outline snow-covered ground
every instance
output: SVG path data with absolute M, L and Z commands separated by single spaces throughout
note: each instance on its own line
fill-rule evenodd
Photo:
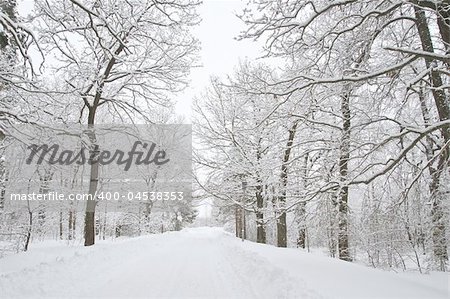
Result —
M 33 248 L 28 252 L 10 256 L 0 259 L 0 298 L 33 297 L 45 297 L 66 298 L 70 297 L 163 298 L 315 298 L 446 298 L 450 298 L 448 290 L 449 276 L 443 273 L 428 275 L 409 275 L 387 272 L 312 254 L 305 253 L 295 249 L 285 249 L 248 242 L 242 242 L 218 228 L 195 228 L 182 231 L 103 243 L 88 248 L 55 245 Z

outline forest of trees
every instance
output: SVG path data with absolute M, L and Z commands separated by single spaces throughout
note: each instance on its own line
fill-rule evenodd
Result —
M 445 0 L 253 0 L 235 17 L 241 20 L 242 32 L 236 37 L 262 46 L 263 56 L 257 60 L 243 60 L 230 75 L 211 78 L 209 85 L 193 102 L 194 196 L 214 201 L 214 214 L 241 238 L 278 246 L 325 249 L 329 255 L 347 261 L 361 261 L 374 267 L 448 271 L 450 234 L 450 3 Z M 99 136 L 93 131 L 94 125 L 111 124 L 175 124 L 184 122 L 174 113 L 174 95 L 187 87 L 189 71 L 198 63 L 199 43 L 190 30 L 201 21 L 197 11 L 200 0 L 34 0 L 34 8 L 27 17 L 18 14 L 18 0 L 1 0 L 0 6 L 0 256 L 7 252 L 26 250 L 31 242 L 44 239 L 83 240 L 85 246 L 93 245 L 96 239 L 177 230 L 193 221 L 196 213 L 192 199 L 175 203 L 150 202 L 111 212 L 107 204 L 94 201 L 48 206 L 28 201 L 17 205 L 9 201 L 9 194 L 19 187 L 29 192 L 48 193 L 52 191 L 96 193 L 109 183 L 94 159 L 87 165 L 63 171 L 56 166 L 36 167 L 31 177 L 20 172 L 24 163 L 7 154 L 18 143 L 26 146 L 29 139 L 21 130 L 24 124 L 36 136 L 72 125 L 87 126 L 85 144 L 94 149 Z M 149 190 L 154 190 L 159 177 L 165 174 L 157 169 L 142 172 L 142 180 Z
M 238 16 L 242 21 L 243 30 L 238 38 L 254 40 L 263 45 L 264 56 L 256 61 L 242 61 L 228 77 L 212 77 L 210 85 L 195 101 L 194 137 L 197 143 L 194 157 L 199 189 L 205 197 L 213 198 L 216 206 L 215 215 L 228 223 L 236 236 L 281 247 L 326 248 L 330 256 L 349 261 L 359 260 L 374 267 L 446 271 L 448 266 L 450 209 L 450 5 L 447 1 L 390 0 L 254 0 Z
M 27 17 L 18 13 L 18 0 L 1 0 L 0 5 L 0 126 L 1 137 L 0 154 L 0 256 L 12 251 L 27 250 L 31 241 L 51 238 L 77 242 L 83 240 L 86 246 L 93 245 L 95 240 L 124 235 L 132 236 L 180 229 L 194 220 L 196 213 L 189 195 L 182 202 L 149 201 L 132 205 L 117 206 L 95 200 L 96 192 L 112 186 L 118 190 L 127 186 L 125 180 L 117 186 L 92 156 L 87 165 L 72 164 L 69 169 L 47 164 L 37 165 L 32 174 L 25 173 L 23 161 L 18 161 L 13 149 L 18 144 L 27 147 L 30 136 L 53 137 L 62 134 L 63 128 L 79 125 L 85 125 L 87 138 L 79 140 L 86 148 L 94 149 L 98 139 L 94 125 L 108 124 L 139 125 L 161 124 L 170 126 L 184 121 L 175 116 L 173 95 L 186 87 L 191 66 L 196 62 L 199 43 L 190 33 L 190 28 L 200 22 L 196 10 L 200 2 L 193 0 L 172 1 L 70 0 L 33 1 L 34 7 Z M 85 202 L 71 201 L 49 205 L 31 201 L 14 203 L 9 200 L 11 192 L 20 190 L 23 194 L 33 192 L 44 194 L 51 192 L 89 194 L 93 196 Z M 146 183 L 146 190 L 121 190 L 126 191 L 159 191 L 159 181 L 166 174 L 157 167 L 142 172 L 141 181 Z

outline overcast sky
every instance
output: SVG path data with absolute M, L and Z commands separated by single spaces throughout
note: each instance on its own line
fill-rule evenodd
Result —
M 191 104 L 194 97 L 202 92 L 202 90 L 208 86 L 210 76 L 215 75 L 224 76 L 232 72 L 241 59 L 258 57 L 262 54 L 260 46 L 250 40 L 240 41 L 235 40 L 235 37 L 245 28 L 243 23 L 240 19 L 236 17 L 236 13 L 240 13 L 245 6 L 248 0 L 203 0 L 203 4 L 199 7 L 199 12 L 202 18 L 202 22 L 193 30 L 193 34 L 199 39 L 201 43 L 200 62 L 203 67 L 192 69 L 190 78 L 191 83 L 187 89 L 178 97 L 178 102 L 176 108 L 176 112 L 185 116 L 186 120 L 189 122 L 192 114 Z M 199 217 L 211 217 L 212 208 L 210 201 L 203 201 L 201 205 L 196 208 L 199 212 Z
M 178 98 L 177 113 L 182 114 L 189 120 L 192 112 L 191 107 L 193 97 L 198 94 L 208 85 L 210 75 L 218 75 L 222 76 L 232 72 L 240 60 L 246 57 L 255 58 L 261 55 L 261 48 L 250 40 L 238 41 L 234 39 L 245 27 L 242 21 L 236 17 L 236 13 L 240 13 L 248 0 L 203 0 L 203 5 L 198 9 L 203 21 L 192 32 L 201 41 L 201 50 L 200 54 L 202 67 L 193 69 L 190 76 L 191 84 Z

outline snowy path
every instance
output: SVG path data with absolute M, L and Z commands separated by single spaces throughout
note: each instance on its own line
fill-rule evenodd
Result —
M 100 297 L 109 298 L 113 297 L 130 298 L 141 297 L 164 298 L 351 298 L 405 298 L 448 298 L 446 276 L 441 276 L 432 279 L 442 279 L 437 281 L 418 283 L 400 276 L 305 253 L 292 249 L 282 249 L 247 242 L 243 243 L 219 229 L 199 228 L 164 234 L 105 243 L 88 248 L 78 247 L 57 247 L 38 248 L 29 252 L 5 258 L 0 260 L 0 298 L 21 297 Z M 435 286 L 441 282 L 441 288 Z M 429 280 L 433 277 L 424 277 Z
M 287 274 L 273 266 L 269 267 L 264 266 L 267 262 L 260 258 L 249 255 L 224 241 L 223 235 L 200 230 L 193 230 L 180 234 L 170 234 L 170 249 L 164 246 L 153 249 L 152 254 L 133 259 L 110 279 L 111 283 L 104 286 L 98 290 L 98 295 L 136 296 L 148 294 L 155 297 L 214 297 L 273 298 L 278 296 L 278 290 L 273 287 L 273 283 L 290 291 L 288 283 L 293 281 Z M 111 285 L 113 281 L 127 281 L 126 287 L 122 284 Z M 292 294 L 288 292 L 282 297 L 286 297 Z

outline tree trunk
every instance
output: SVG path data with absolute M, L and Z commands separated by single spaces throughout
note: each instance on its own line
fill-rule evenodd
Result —
M 444 212 L 440 203 L 442 202 L 442 195 L 440 192 L 439 188 L 442 172 L 446 165 L 439 165 L 445 162 L 445 158 L 439 157 L 437 168 L 431 165 L 428 168 L 432 179 L 429 188 L 431 196 L 432 206 L 431 214 L 433 226 L 432 232 L 433 248 L 433 253 L 438 263 L 439 270 L 445 271 L 445 263 L 448 259 L 445 234 L 446 229 L 444 221 Z M 429 111 L 424 94 L 421 89 L 419 92 L 419 98 L 421 105 L 422 114 L 426 128 L 429 124 L 430 120 Z M 425 152 L 428 160 L 430 161 L 434 155 L 432 139 L 427 138 L 425 145 Z
M 412 3 L 416 5 L 422 10 L 422 8 L 428 8 L 437 12 L 436 18 L 439 31 L 443 43 L 448 55 L 450 52 L 450 3 L 447 1 L 441 1 L 441 4 L 437 1 L 425 0 L 416 0 Z
M 337 207 L 338 203 L 337 194 L 333 192 L 330 196 L 330 203 L 327 202 L 327 207 L 329 218 L 329 226 L 327 231 L 328 235 L 328 243 L 330 254 L 330 256 L 334 258 L 336 257 L 337 249 L 337 240 L 336 235 L 337 227 L 336 229 L 337 219 Z
M 445 271 L 445 266 L 448 259 L 447 247 L 446 230 L 445 220 L 444 215 L 444 211 L 442 206 L 442 202 L 443 196 L 440 190 L 440 183 L 441 171 L 435 171 L 432 175 L 432 181 L 430 186 L 430 190 L 432 202 L 432 208 L 431 213 L 433 226 L 432 229 L 433 251 L 434 256 L 437 263 L 438 269 L 441 271 Z M 439 165 L 438 168 L 443 168 L 446 166 Z M 445 161 L 439 160 L 440 164 Z
M 338 196 L 338 244 L 339 258 L 346 261 L 351 261 L 349 250 L 348 221 L 348 205 L 349 189 L 346 183 L 348 172 L 348 163 L 350 156 L 350 129 L 351 125 L 350 120 L 351 116 L 350 111 L 350 104 L 349 102 L 350 96 L 348 92 L 341 97 L 341 111 L 343 122 L 340 150 L 339 165 L 339 173 L 341 185 Z
M 283 211 L 277 220 L 277 246 L 280 247 L 287 247 L 287 230 L 286 217 L 286 213 L 287 212 Z M 281 202 L 284 204 L 284 201 Z
M 298 204 L 296 211 L 296 220 L 298 232 L 297 245 L 298 248 L 302 248 L 305 249 L 306 247 L 306 202 L 302 202 Z M 308 164 L 309 159 L 309 155 L 307 152 L 304 159 L 304 163 L 303 167 L 304 169 L 303 173 L 302 188 L 305 189 L 307 188 Z
M 5 207 L 6 183 L 7 185 L 8 179 L 8 171 L 7 171 L 4 159 L 4 151 L 5 150 L 1 149 L 0 166 L 0 213 L 2 212 Z M 0 136 L 0 142 L 4 139 Z M 4 134 L 0 132 L 0 135 Z
M 115 237 L 117 238 L 121 236 L 122 226 L 121 224 L 117 224 L 115 228 Z M 163 230 L 162 232 L 164 232 Z
M 439 72 L 432 67 L 433 59 L 426 57 L 424 58 L 427 69 L 430 69 L 430 75 L 429 73 L 432 89 L 431 89 L 435 104 L 438 112 L 439 120 L 442 121 L 448 120 L 450 117 L 450 108 L 444 88 L 442 88 L 443 84 L 441 76 Z M 430 32 L 426 18 L 425 13 L 421 8 L 415 6 L 415 15 L 417 20 L 416 24 L 421 42 L 423 51 L 434 53 L 434 47 L 432 41 Z M 442 133 L 445 142 L 450 141 L 450 128 L 443 128 Z M 448 156 L 448 150 L 447 153 Z
M 68 223 L 68 240 L 72 240 L 73 236 L 73 226 L 72 228 L 73 220 L 73 213 L 72 206 L 69 212 Z
M 63 240 L 63 215 L 62 211 L 60 211 L 59 216 L 59 239 L 62 240 Z
M 75 211 L 73 211 L 73 215 L 72 228 L 72 237 L 75 241 L 76 237 L 76 215 Z
M 241 210 L 239 206 L 239 205 L 236 204 L 235 207 L 235 221 L 236 237 L 241 238 L 242 236 L 242 214 L 240 210 Z
M 264 207 L 264 198 L 262 194 L 262 187 L 263 186 L 259 185 L 256 188 L 256 203 L 257 207 L 256 214 L 257 238 L 257 243 L 266 243 L 266 235 L 264 223 L 264 215 L 263 211 Z
M 284 153 L 283 159 L 283 163 L 281 169 L 281 183 L 282 185 L 281 196 L 278 197 L 278 205 L 277 230 L 277 247 L 287 247 L 287 235 L 286 212 L 285 207 L 287 191 L 288 177 L 288 163 L 290 159 L 290 156 L 299 120 L 296 120 L 292 126 L 289 131 L 288 139 Z
M 246 212 L 244 208 L 240 209 L 242 210 L 242 238 L 243 240 L 247 238 L 246 221 Z
M 85 216 L 85 224 L 84 228 L 85 246 L 90 246 L 95 244 L 95 215 L 96 199 L 95 197 L 98 185 L 99 164 L 97 159 L 90 154 L 90 177 L 89 192 L 90 198 L 87 200 Z M 95 117 L 97 108 L 99 107 L 100 101 L 105 84 L 117 60 L 118 55 L 122 52 L 125 47 L 123 43 L 114 51 L 115 55 L 109 61 L 104 72 L 103 77 L 96 90 L 92 104 L 88 104 L 87 100 L 84 96 L 83 100 L 89 112 L 88 117 L 88 124 L 90 144 L 93 150 L 97 152 L 95 156 L 98 156 L 99 150 L 94 129 Z
M 107 219 L 107 214 L 108 210 L 107 207 L 108 207 L 106 202 L 105 206 L 103 218 L 102 227 L 102 240 L 105 240 L 106 239 L 106 235 Z
M 298 235 L 297 242 L 297 247 L 305 249 L 306 247 L 306 227 L 305 218 L 306 212 L 305 205 L 307 205 L 303 202 L 298 205 L 296 210 L 297 216 L 296 214 L 297 222 Z
M 257 239 L 257 243 L 266 243 L 266 234 L 264 222 L 264 205 L 263 186 L 259 171 L 257 174 L 257 183 L 255 196 L 256 198 L 256 217 Z M 257 154 L 257 158 L 258 164 L 262 157 L 261 146 L 262 138 L 259 138 L 258 143 Z
M 438 5 L 438 15 L 437 21 L 441 37 L 443 41 L 446 51 L 447 54 L 450 54 L 450 5 L 448 2 L 446 5 L 442 4 Z
M 430 166 L 429 169 L 432 179 L 430 186 L 431 199 L 432 205 L 432 221 L 433 225 L 432 229 L 433 251 L 434 256 L 438 264 L 440 270 L 445 270 L 445 264 L 448 260 L 446 232 L 446 225 L 444 219 L 444 214 L 442 204 L 442 196 L 440 191 L 441 177 L 445 169 L 449 159 L 449 149 L 447 147 L 438 158 L 438 162 L 436 168 Z M 442 88 L 443 84 L 440 73 L 432 67 L 433 61 L 431 58 L 424 57 L 426 67 L 431 70 L 429 75 L 432 88 L 432 93 L 440 121 L 444 121 L 450 119 L 450 108 L 445 90 Z M 434 52 L 434 48 L 431 37 L 424 10 L 416 5 L 414 8 L 417 21 L 416 23 L 423 50 L 427 52 Z M 445 20 L 440 22 L 439 27 L 444 37 L 444 42 L 448 42 L 449 37 L 444 35 L 448 30 L 448 25 Z M 450 141 L 450 128 L 446 127 L 441 132 L 445 145 Z
M 85 241 L 84 245 L 86 246 L 90 246 L 95 244 L 95 212 L 93 211 L 88 211 L 88 209 L 92 209 L 89 206 L 89 201 L 87 204 L 87 210 L 85 214 L 85 228 L 84 233 Z
M 153 205 L 153 201 L 148 201 L 150 202 L 145 202 L 144 205 L 143 215 L 144 227 L 145 233 L 150 233 L 150 216 L 152 209 Z
M 28 217 L 28 225 L 25 242 L 24 247 L 24 251 L 27 251 L 28 249 L 31 238 L 33 222 L 33 213 L 30 206 L 30 201 L 27 201 Z
M 4 206 L 5 201 L 6 188 L 5 183 L 7 183 L 3 180 L 2 180 L 0 188 L 0 213 L 2 212 L 5 206 L 5 204 Z
M 99 173 L 99 164 L 97 159 L 99 148 L 98 148 L 94 126 L 95 112 L 96 106 L 89 108 L 88 126 L 89 132 L 88 132 L 92 150 L 98 153 L 95 155 L 90 155 L 89 160 L 90 168 L 90 172 L 89 197 L 86 204 L 85 221 L 84 230 L 85 246 L 89 246 L 94 245 L 95 241 L 95 216 L 96 198 L 95 198 L 98 185 Z

